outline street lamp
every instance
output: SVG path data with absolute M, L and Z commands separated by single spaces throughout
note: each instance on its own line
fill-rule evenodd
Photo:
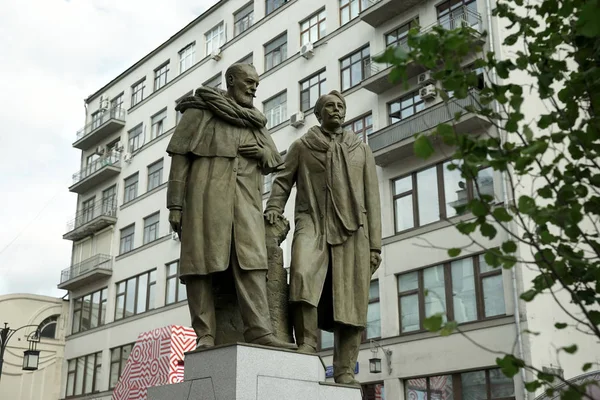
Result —
M 372 340 L 370 342 L 370 349 L 374 356 L 369 360 L 369 367 L 370 373 L 381 373 L 381 358 L 377 357 L 379 349 L 380 347 L 383 352 L 386 359 L 387 364 L 388 374 L 391 374 L 392 370 L 391 363 L 392 350 L 386 349 L 381 346 L 378 341 Z
M 27 340 L 29 344 L 29 349 L 24 352 L 23 366 L 22 369 L 30 371 L 37 370 L 39 362 L 39 355 L 40 351 L 37 350 L 37 344 L 40 339 L 39 325 L 26 325 L 14 330 L 8 327 L 8 323 L 4 323 L 4 328 L 0 329 L 0 380 L 2 375 L 2 370 L 4 359 L 4 355 L 8 342 L 14 335 L 19 330 L 30 327 L 36 327 L 36 330 L 27 336 Z

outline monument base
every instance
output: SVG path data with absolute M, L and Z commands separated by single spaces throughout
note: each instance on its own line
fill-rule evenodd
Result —
M 308 400 L 362 400 L 360 387 L 325 383 L 325 368 L 319 356 L 243 343 L 219 346 L 191 352 L 185 354 L 184 379 L 183 383 L 152 387 L 148 389 L 148 400 Z

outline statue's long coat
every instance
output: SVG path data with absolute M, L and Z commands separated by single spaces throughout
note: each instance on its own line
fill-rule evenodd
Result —
M 167 192 L 167 205 L 169 209 L 183 207 L 182 233 L 181 238 L 180 277 L 184 279 L 190 275 L 205 275 L 226 270 L 229 265 L 232 246 L 237 255 L 241 268 L 245 270 L 268 270 L 262 204 L 262 167 L 261 162 L 239 156 L 238 151 L 241 144 L 256 143 L 255 136 L 249 128 L 235 126 L 218 118 L 210 110 L 189 108 L 184 113 L 175 131 L 167 150 L 170 155 L 183 157 L 173 157 Z
M 371 150 L 352 132 L 344 131 L 340 141 L 346 156 L 336 159 L 331 149 L 323 148 L 321 137 L 321 149 L 313 145 L 319 134 L 324 136 L 318 127 L 313 127 L 306 135 L 292 144 L 286 157 L 284 170 L 279 172 L 273 184 L 272 191 L 266 210 L 282 212 L 294 184 L 297 188 L 295 208 L 295 229 L 293 241 L 290 274 L 290 301 L 308 303 L 319 308 L 319 325 L 321 329 L 331 330 L 334 322 L 360 327 L 366 327 L 369 288 L 371 276 L 370 267 L 370 251 L 381 251 L 381 220 L 379 190 L 374 159 Z M 349 171 L 347 192 L 354 193 L 358 215 L 359 227 L 342 244 L 332 245 L 334 235 L 338 240 L 336 232 L 340 232 L 340 221 L 335 219 L 332 201 L 332 191 L 328 189 L 328 175 L 327 165 L 331 165 L 331 157 L 334 161 L 350 164 L 341 171 Z M 336 204 L 337 209 L 345 206 L 347 214 L 353 214 L 354 203 Z M 330 268 L 332 287 L 324 287 L 328 268 Z

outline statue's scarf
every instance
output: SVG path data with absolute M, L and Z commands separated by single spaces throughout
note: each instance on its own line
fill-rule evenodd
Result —
M 183 113 L 187 109 L 192 108 L 209 110 L 218 118 L 226 122 L 239 127 L 250 129 L 255 137 L 259 146 L 262 148 L 270 150 L 268 155 L 263 160 L 263 169 L 267 171 L 275 171 L 283 168 L 283 161 L 278 151 L 276 146 L 266 128 L 267 120 L 263 114 L 255 108 L 246 108 L 241 106 L 228 96 L 226 91 L 221 90 L 208 87 L 202 87 L 197 89 L 194 96 L 190 96 L 181 100 L 175 109 Z
M 312 151 L 327 153 L 325 167 L 327 188 L 334 210 L 333 223 L 328 224 L 327 231 L 327 242 L 332 245 L 338 245 L 344 243 L 359 227 L 361 223 L 361 211 L 360 204 L 352 187 L 350 176 L 349 153 L 359 147 L 362 143 L 357 135 L 352 132 L 344 131 L 340 141 L 329 141 L 317 126 L 311 128 L 301 140 Z

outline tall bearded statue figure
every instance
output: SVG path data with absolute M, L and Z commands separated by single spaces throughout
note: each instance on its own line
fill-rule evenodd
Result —
M 236 292 L 244 327 L 245 342 L 284 348 L 295 348 L 295 345 L 278 340 L 272 333 L 267 296 L 266 274 L 268 269 L 260 182 L 261 174 L 267 174 L 282 168 L 283 161 L 265 127 L 267 119 L 252 105 L 260 78 L 253 66 L 246 64 L 234 64 L 225 71 L 227 91 L 205 87 L 196 90 L 195 94 L 181 101 L 176 109 L 184 113 L 166 150 L 172 160 L 167 192 L 167 207 L 170 211 L 169 222 L 182 241 L 178 275 L 186 286 L 192 325 L 198 338 L 197 349 L 215 346 L 216 325 L 215 306 L 212 279 L 215 274 L 230 269 Z
M 313 127 L 290 147 L 285 162 L 285 169 L 276 175 L 264 217 L 273 224 L 281 217 L 292 188 L 296 184 L 295 225 L 290 270 L 290 301 L 294 303 L 294 328 L 300 352 L 316 353 L 318 328 L 334 332 L 334 353 L 333 358 L 334 378 L 337 383 L 358 384 L 354 376 L 354 368 L 358 354 L 362 331 L 366 326 L 370 278 L 381 262 L 381 220 L 379 190 L 374 159 L 370 149 L 355 133 L 342 130 L 347 105 L 341 94 L 335 91 L 318 98 L 314 109 L 321 126 Z

